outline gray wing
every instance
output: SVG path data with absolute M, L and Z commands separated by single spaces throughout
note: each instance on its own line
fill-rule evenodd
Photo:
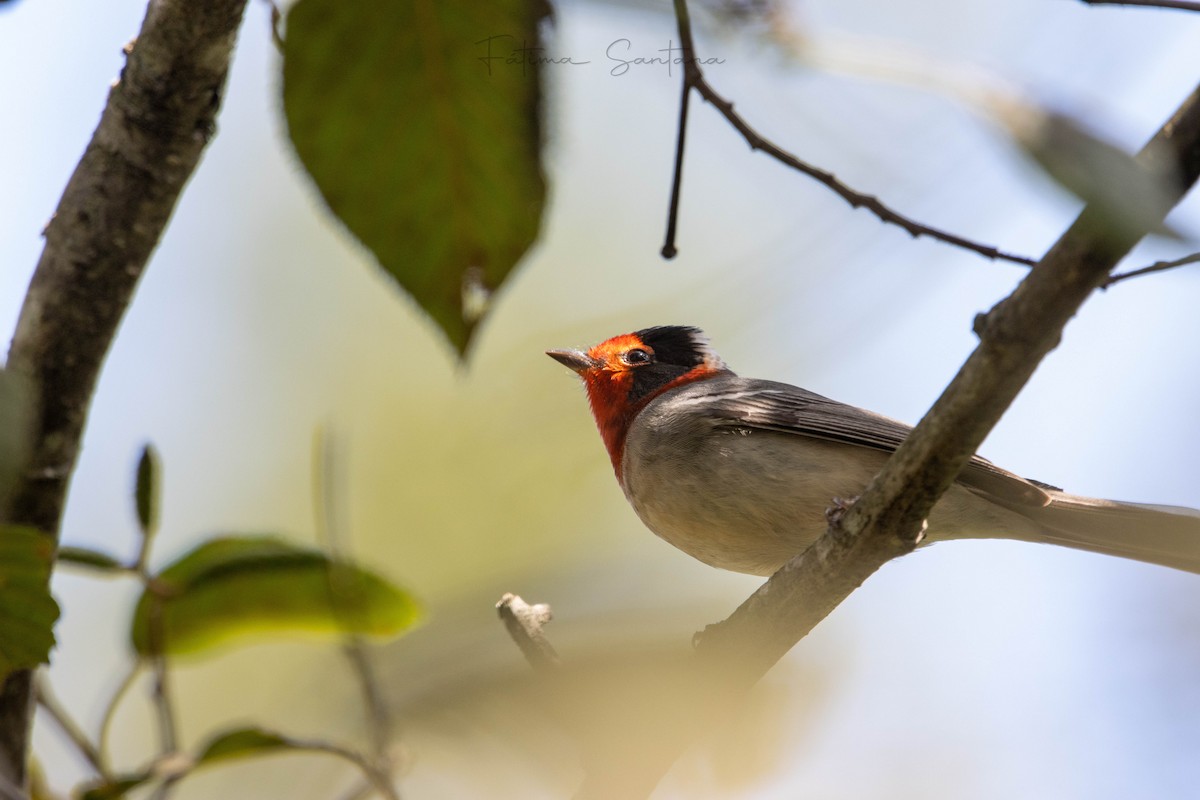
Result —
M 722 427 L 762 430 L 805 436 L 890 452 L 894 451 L 912 430 L 912 426 L 790 385 L 757 379 L 733 378 L 707 385 L 703 382 L 690 385 L 693 393 L 707 388 L 703 405 Z M 1044 506 L 1051 501 L 1044 488 L 1052 487 L 1019 477 L 975 455 L 958 478 L 959 483 L 1010 502 Z

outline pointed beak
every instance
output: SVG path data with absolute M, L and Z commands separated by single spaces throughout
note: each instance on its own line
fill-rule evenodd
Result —
M 576 350 L 547 350 L 546 354 L 560 363 L 579 374 L 598 367 L 599 363 L 586 353 Z

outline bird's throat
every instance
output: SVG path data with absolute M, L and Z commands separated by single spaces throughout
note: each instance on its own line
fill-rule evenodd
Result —
M 727 373 L 725 369 L 715 369 L 707 365 L 700 365 L 639 396 L 634 387 L 634 377 L 631 372 L 612 372 L 602 371 L 584 376 L 589 402 L 595 419 L 619 483 L 623 486 L 622 462 L 626 438 L 629 428 L 636 417 L 652 400 L 664 393 L 681 386 Z

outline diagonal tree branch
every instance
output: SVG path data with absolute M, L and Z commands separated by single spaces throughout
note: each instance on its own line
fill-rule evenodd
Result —
M 814 545 L 785 565 L 725 621 L 708 628 L 698 642 L 697 663 L 701 689 L 690 694 L 690 703 L 676 719 L 663 722 L 681 733 L 652 750 L 591 759 L 606 768 L 589 770 L 578 798 L 646 797 L 698 731 L 710 729 L 728 706 L 743 696 L 779 659 L 884 563 L 913 549 L 920 538 L 926 516 L 1028 380 L 1044 356 L 1058 345 L 1064 326 L 1093 291 L 1104 284 L 1111 270 L 1147 231 L 1111 230 L 1103 211 L 1088 206 L 1009 297 L 976 321 L 981 342 L 945 391 L 855 504 L 832 520 L 830 528 Z M 1200 179 L 1200 90 L 1198 86 L 1137 157 L 1145 166 L 1161 169 L 1164 158 L 1178 161 L 1178 184 L 1169 201 L 1174 204 Z
M 127 63 L 112 91 L 95 133 L 67 186 L 45 234 L 46 244 L 26 296 L 9 351 L 8 366 L 31 377 L 39 393 L 33 454 L 3 518 L 32 526 L 56 538 L 66 495 L 100 368 L 140 277 L 165 228 L 181 192 L 212 137 L 236 35 L 247 0 L 153 0 L 136 42 L 127 48 Z M 28 670 L 11 674 L 0 689 L 0 775 L 23 785 L 33 695 Z
M 900 227 L 915 239 L 923 236 L 976 253 L 989 259 L 1006 261 L 1031 267 L 1037 261 L 1026 256 L 1013 254 L 919 222 L 895 211 L 874 196 L 855 190 L 831 173 L 808 164 L 761 135 L 734 109 L 733 103 L 718 93 L 704 77 L 695 51 L 687 0 L 673 0 L 683 57 L 684 75 L 672 196 L 669 210 L 666 240 L 661 252 L 664 258 L 671 259 L 676 254 L 675 237 L 683 159 L 684 139 L 688 112 L 687 105 L 690 92 L 693 88 L 722 115 L 740 133 L 752 150 L 760 150 L 785 165 L 810 177 L 829 188 L 855 209 L 865 208 L 883 222 Z

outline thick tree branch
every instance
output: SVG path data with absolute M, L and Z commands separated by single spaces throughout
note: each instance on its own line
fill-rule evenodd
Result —
M 153 0 L 136 43 L 127 48 L 128 59 L 119 81 L 114 85 L 96 131 L 76 169 L 45 232 L 46 245 L 26 295 L 9 352 L 8 366 L 31 377 L 40 394 L 33 455 L 5 516 L 9 521 L 31 525 L 57 537 L 70 476 L 73 472 L 92 395 L 102 363 L 147 262 L 165 228 L 180 193 L 213 135 L 230 59 L 246 0 Z M 29 671 L 11 675 L 0 690 L 0 775 L 23 785 L 32 697 Z
M 976 321 L 981 342 L 939 399 L 855 504 L 837 517 L 819 541 L 779 570 L 725 621 L 708 628 L 698 642 L 697 660 L 704 690 L 692 693 L 694 702 L 680 712 L 690 718 L 687 727 L 669 722 L 675 730 L 692 731 L 647 753 L 621 753 L 622 758 L 595 759 L 609 768 L 589 770 L 578 798 L 645 797 L 698 731 L 709 729 L 728 705 L 744 695 L 781 657 L 885 562 L 910 551 L 919 539 L 926 516 L 1022 388 L 1044 356 L 1058 344 L 1065 324 L 1146 231 L 1113 230 L 1105 222 L 1105 211 L 1088 207 L 1007 299 Z M 1169 200 L 1174 205 L 1200 178 L 1200 87 L 1196 88 L 1137 158 L 1147 166 L 1162 168 L 1161 159 L 1175 157 L 1179 181 Z

